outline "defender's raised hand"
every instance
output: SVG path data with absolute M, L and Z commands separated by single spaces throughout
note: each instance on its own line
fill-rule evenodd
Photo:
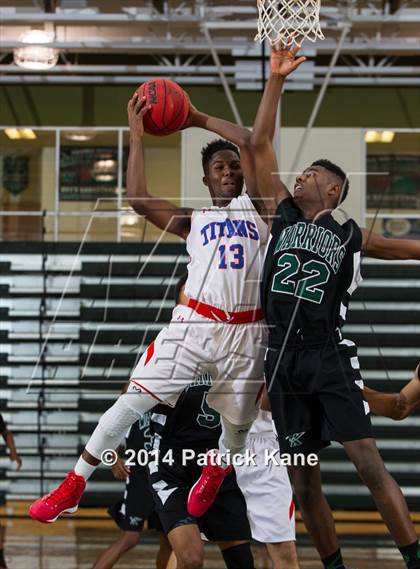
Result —
M 274 46 L 271 56 L 271 70 L 272 74 L 278 75 L 283 77 L 287 77 L 291 73 L 297 69 L 306 60 L 305 56 L 297 57 L 300 47 L 299 45 L 294 47 L 291 41 L 287 43 L 280 42 Z
M 137 91 L 129 101 L 127 108 L 128 115 L 128 119 L 130 130 L 132 135 L 134 134 L 139 137 L 143 137 L 144 133 L 143 117 L 147 111 L 152 107 L 147 102 L 146 97 L 139 97 Z

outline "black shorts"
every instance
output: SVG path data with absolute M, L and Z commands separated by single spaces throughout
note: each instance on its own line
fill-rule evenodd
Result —
M 245 499 L 237 483 L 235 474 L 233 470 L 224 480 L 214 503 L 202 518 L 197 519 L 189 515 L 187 509 L 187 501 L 190 490 L 201 474 L 202 468 L 190 460 L 184 467 L 181 462 L 180 452 L 173 450 L 174 463 L 170 465 L 160 462 L 156 471 L 150 463 L 150 482 L 155 504 L 155 510 L 159 517 L 163 530 L 167 534 L 178 526 L 196 524 L 209 541 L 251 540 L 251 532 L 247 516 L 247 511 Z M 205 453 L 207 449 L 195 449 L 196 454 Z M 167 452 L 161 449 L 161 456 Z
M 160 529 L 160 525 L 157 517 L 155 513 L 154 501 L 149 488 L 148 479 L 148 470 L 146 466 L 137 466 L 131 467 L 130 474 L 126 482 L 126 486 L 122 498 L 109 508 L 108 512 L 115 521 L 119 528 L 125 531 L 141 531 L 146 520 L 148 520 L 148 528 Z
M 274 347 L 268 349 L 265 362 L 265 374 L 269 392 L 273 416 L 279 439 L 281 453 L 309 453 L 318 451 L 333 441 L 344 442 L 372 437 L 372 433 L 369 408 L 363 396 L 363 386 L 358 363 L 356 346 L 351 342 L 341 343 L 331 341 L 322 346 L 312 347 L 296 346 L 292 349 L 286 349 L 279 362 L 280 348 Z

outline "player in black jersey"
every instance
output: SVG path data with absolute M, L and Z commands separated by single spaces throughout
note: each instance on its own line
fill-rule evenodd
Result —
M 6 446 L 9 451 L 9 457 L 11 461 L 16 463 L 16 470 L 20 470 L 22 465 L 22 461 L 16 449 L 13 433 L 8 429 L 6 424 L 3 419 L 2 415 L 0 413 L 0 434 L 4 440 Z M 5 532 L 4 528 L 0 523 L 0 569 L 7 569 L 6 561 L 5 561 L 3 549 L 4 544 Z
M 156 511 L 177 559 L 177 569 L 197 569 L 203 566 L 204 551 L 200 531 L 210 540 L 217 543 L 221 551 L 227 567 L 231 569 L 252 569 L 254 565 L 250 545 L 251 532 L 247 516 L 246 502 L 240 490 L 233 472 L 225 478 L 214 503 L 202 518 L 197 519 L 189 515 L 187 509 L 187 499 L 191 488 L 199 475 L 208 450 L 217 447 L 221 431 L 219 414 L 207 404 L 207 395 L 212 383 L 211 376 L 206 374 L 198 378 L 183 392 L 174 409 L 166 405 L 158 405 L 153 409 L 151 419 L 151 429 L 155 436 L 152 451 L 152 459 L 149 463 L 150 482 L 155 502 Z
M 341 225 L 330 214 L 345 198 L 349 187 L 348 180 L 342 169 L 325 159 L 310 164 L 296 179 L 293 198 L 277 174 L 278 168 L 272 142 L 277 108 L 285 77 L 296 69 L 306 58 L 297 58 L 298 48 L 281 46 L 279 51 L 274 51 L 271 58 L 272 72 L 265 89 L 255 122 L 252 139 L 259 190 L 273 216 L 271 232 L 272 237 L 266 256 L 262 286 L 262 301 L 269 332 L 269 347 L 266 357 L 266 378 L 275 422 L 282 452 L 317 452 L 333 440 L 341 442 L 363 481 L 368 487 L 409 568 L 420 568 L 420 554 L 419 543 L 401 490 L 387 471 L 372 436 L 368 405 L 364 399 L 355 344 L 342 338 L 340 330 L 344 320 L 350 295 L 358 285 L 360 253 L 382 259 L 420 259 L 420 244 L 414 241 L 386 239 L 361 228 L 352 219 Z M 290 473 L 304 521 L 314 540 L 325 566 L 334 569 L 344 567 L 335 532 L 332 513 L 322 492 L 319 466 L 292 467 Z
M 136 460 L 130 460 L 128 466 L 126 458 L 118 458 L 116 464 L 111 468 L 115 478 L 126 481 L 126 487 L 123 495 L 117 503 L 110 507 L 108 511 L 122 531 L 120 537 L 105 550 L 100 555 L 95 562 L 92 569 L 111 569 L 124 554 L 139 543 L 144 524 L 147 519 L 149 528 L 161 529 L 155 511 L 153 498 L 149 489 L 148 472 L 147 466 L 140 463 Z M 130 458 L 137 457 L 138 453 L 144 450 L 148 452 L 151 448 L 152 435 L 150 429 L 150 413 L 147 413 L 132 425 L 126 440 L 126 448 L 129 449 Z M 166 569 L 172 552 L 170 545 L 165 535 L 160 530 L 160 544 L 156 559 L 156 569 Z

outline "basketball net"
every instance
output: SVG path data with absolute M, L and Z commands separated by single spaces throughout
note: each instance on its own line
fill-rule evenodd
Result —
M 313 42 L 317 39 L 324 39 L 319 20 L 320 4 L 320 0 L 257 0 L 258 12 L 258 32 L 254 40 L 262 42 L 266 39 L 273 45 L 280 41 L 287 43 L 290 41 L 296 44 L 300 44 L 306 39 Z

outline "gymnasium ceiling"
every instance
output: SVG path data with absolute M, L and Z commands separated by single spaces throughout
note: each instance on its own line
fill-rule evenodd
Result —
M 215 0 L 202 2 L 187 0 L 121 0 L 18 0 L 12 3 L 0 0 L 0 83 L 7 84 L 101 83 L 136 84 L 152 76 L 166 76 L 188 85 L 219 85 L 224 79 L 237 89 L 261 89 L 263 74 L 263 54 L 270 50 L 253 41 L 256 29 L 256 6 L 253 0 Z M 330 83 L 334 85 L 385 86 L 420 85 L 420 0 L 335 0 L 323 0 L 321 11 L 321 22 L 326 39 L 315 43 L 305 42 L 302 51 L 309 59 L 288 84 L 288 89 L 309 90 L 323 83 L 331 59 L 341 38 L 342 44 Z M 59 64 L 47 72 L 30 72 L 14 65 L 12 51 L 21 45 L 19 39 L 22 33 L 32 27 L 54 32 L 55 40 L 52 46 L 60 50 Z M 344 27 L 349 31 L 342 37 Z

